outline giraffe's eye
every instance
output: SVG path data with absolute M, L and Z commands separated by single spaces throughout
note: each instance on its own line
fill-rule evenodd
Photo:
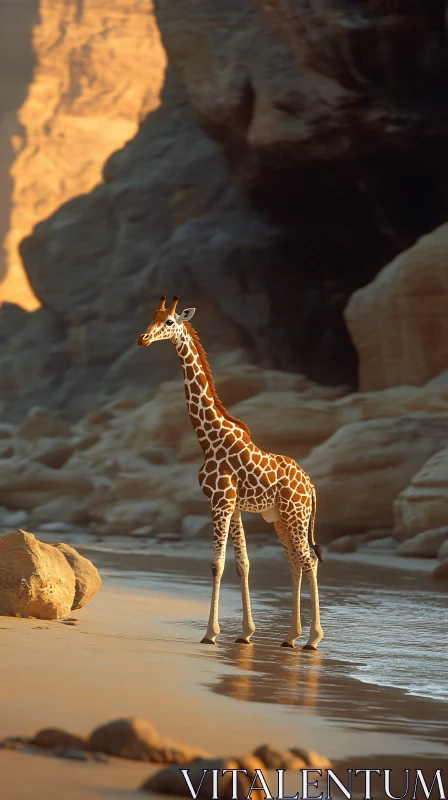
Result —
M 174 324 L 174 320 L 168 319 L 167 321 L 166 319 L 165 325 L 170 326 Z

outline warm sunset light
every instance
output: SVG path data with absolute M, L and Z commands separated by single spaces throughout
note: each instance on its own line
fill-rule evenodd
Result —
M 77 4 L 39 0 L 39 20 L 31 35 L 36 64 L 25 101 L 17 114 L 23 133 L 9 136 L 14 155 L 10 170 L 13 185 L 8 228 L 4 243 L 6 277 L 0 285 L 0 301 L 14 302 L 30 310 L 39 305 L 25 275 L 18 250 L 20 242 L 40 220 L 45 219 L 67 200 L 90 190 L 101 180 L 102 167 L 107 157 L 132 137 L 140 120 L 159 105 L 166 64 L 166 57 L 149 0 L 139 0 L 130 5 L 126 0 L 110 0 L 106 12 L 100 0 L 85 0 L 81 14 Z

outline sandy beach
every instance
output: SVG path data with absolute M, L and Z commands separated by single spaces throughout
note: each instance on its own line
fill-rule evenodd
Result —
M 80 624 L 0 618 L 0 684 L 2 688 L 0 736 L 29 736 L 41 727 L 54 726 L 82 733 L 118 716 L 138 715 L 148 720 L 166 737 L 201 748 L 216 756 L 247 753 L 266 741 L 287 747 L 304 745 L 327 755 L 333 762 L 357 767 L 403 765 L 412 768 L 446 763 L 448 753 L 447 688 L 443 670 L 445 589 L 424 569 L 392 569 L 375 562 L 375 558 L 327 557 L 321 571 L 322 616 L 325 638 L 317 654 L 279 648 L 289 617 L 289 575 L 279 547 L 251 547 L 251 580 L 256 633 L 251 646 L 235 645 L 240 623 L 240 595 L 230 551 L 222 589 L 221 634 L 217 647 L 200 646 L 209 605 L 209 548 L 202 544 L 133 544 L 134 552 L 116 552 L 103 546 L 78 548 L 96 563 L 105 581 L 101 593 L 83 610 L 74 614 Z M 75 798 L 130 797 L 152 770 L 148 765 L 115 760 L 108 764 L 73 763 L 39 755 L 0 751 L 0 766 L 5 800 L 21 800 L 26 796 L 58 800 Z M 308 598 L 305 592 L 302 615 L 306 626 L 309 616 Z

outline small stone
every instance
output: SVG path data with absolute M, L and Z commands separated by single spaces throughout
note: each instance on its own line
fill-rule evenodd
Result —
M 87 741 L 85 737 L 57 728 L 44 728 L 37 732 L 29 742 L 31 745 L 46 749 L 55 750 L 56 748 L 68 750 L 74 750 L 79 751 L 85 749 Z
M 326 756 L 306 747 L 301 747 L 297 748 L 290 748 L 290 752 L 304 761 L 307 767 L 324 770 L 332 767 L 332 764 Z
M 278 747 L 274 745 L 265 744 L 260 746 L 254 751 L 253 755 L 260 759 L 265 767 L 269 769 L 290 769 L 299 770 L 306 767 L 306 763 L 304 759 L 293 754 L 290 750 Z
M 158 732 L 146 720 L 136 717 L 131 717 L 114 720 L 99 727 L 93 731 L 89 739 L 88 747 L 90 751 L 105 753 L 109 755 L 129 759 L 154 763 L 162 763 L 189 764 L 206 755 L 203 751 L 193 749 L 170 741 L 159 736 Z
M 148 756 L 153 747 L 159 745 L 161 741 L 159 734 L 147 721 L 138 717 L 117 719 L 100 726 L 94 730 L 90 736 L 88 746 L 89 750 L 123 758 L 146 761 L 150 760 Z

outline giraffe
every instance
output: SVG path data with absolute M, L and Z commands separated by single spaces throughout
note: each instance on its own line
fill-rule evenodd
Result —
M 292 579 L 292 616 L 290 629 L 281 646 L 294 648 L 295 640 L 301 635 L 300 598 L 302 572 L 306 574 L 310 589 L 312 616 L 309 637 L 303 650 L 315 650 L 323 635 L 320 620 L 317 573 L 318 561 L 322 560 L 319 546 L 314 542 L 314 523 L 316 508 L 316 494 L 311 480 L 292 458 L 263 452 L 252 443 L 249 427 L 230 415 L 219 399 L 205 352 L 190 321 L 196 310 L 188 307 L 180 314 L 176 314 L 177 296 L 166 309 L 166 297 L 162 297 L 151 323 L 138 340 L 138 346 L 148 346 L 156 341 L 170 339 L 175 346 L 182 365 L 188 411 L 204 455 L 204 462 L 199 472 L 199 482 L 211 508 L 214 532 L 212 565 L 213 585 L 210 612 L 206 634 L 200 643 L 215 644 L 220 631 L 218 619 L 219 591 L 224 568 L 226 546 L 229 533 L 233 542 L 237 574 L 240 578 L 243 610 L 242 633 L 235 642 L 249 644 L 255 629 L 252 617 L 249 590 L 249 562 L 240 512 L 245 511 L 260 513 L 265 520 L 272 523 L 285 551 Z

